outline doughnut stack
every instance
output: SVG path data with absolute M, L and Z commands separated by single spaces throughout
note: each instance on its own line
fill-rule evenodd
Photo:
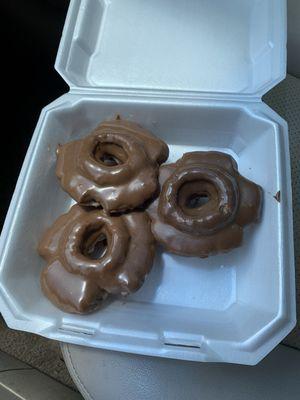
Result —
M 236 162 L 230 155 L 219 152 L 196 152 L 186 153 L 175 163 L 161 165 L 168 159 L 169 151 L 167 144 L 136 123 L 118 119 L 103 122 L 90 134 L 84 138 L 58 146 L 56 173 L 62 187 L 77 203 L 65 214 L 61 215 L 43 235 L 37 251 L 48 262 L 41 275 L 41 284 L 43 292 L 54 305 L 66 312 L 84 314 L 97 310 L 109 295 L 125 296 L 139 289 L 142 285 L 153 264 L 156 242 L 160 243 L 166 251 L 185 256 L 205 257 L 230 250 L 241 245 L 243 236 L 243 227 L 259 220 L 262 201 L 262 188 L 239 174 Z

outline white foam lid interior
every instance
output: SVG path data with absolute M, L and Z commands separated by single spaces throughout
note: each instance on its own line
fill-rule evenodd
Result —
M 278 0 L 97 0 L 74 0 L 71 5 L 65 38 L 61 45 L 56 64 L 57 69 L 71 86 L 101 88 L 120 88 L 204 92 L 216 92 L 261 95 L 273 86 L 285 76 L 286 67 L 285 46 L 286 42 L 285 25 L 285 1 Z

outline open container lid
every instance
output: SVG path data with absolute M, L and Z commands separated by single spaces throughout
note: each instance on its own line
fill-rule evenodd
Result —
M 100 88 L 182 92 L 239 94 L 260 97 L 286 76 L 286 0 L 112 0 L 72 0 L 55 67 L 71 87 L 95 89 Z

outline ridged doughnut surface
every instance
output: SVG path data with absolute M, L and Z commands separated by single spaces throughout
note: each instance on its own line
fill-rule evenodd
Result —
M 256 184 L 248 180 L 239 174 L 235 160 L 228 154 L 217 152 L 192 152 L 186 154 L 174 164 L 170 164 L 160 167 L 159 179 L 161 187 L 160 197 L 153 202 L 148 211 L 152 221 L 152 231 L 157 241 L 163 244 L 168 251 L 181 255 L 205 257 L 214 254 L 228 251 L 241 245 L 244 226 L 259 219 L 262 202 L 262 189 Z

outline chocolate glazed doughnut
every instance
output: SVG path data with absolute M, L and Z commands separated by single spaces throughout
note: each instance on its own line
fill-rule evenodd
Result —
M 142 205 L 155 194 L 158 188 L 158 166 L 167 159 L 169 154 L 168 147 L 165 143 L 135 123 L 116 119 L 115 121 L 105 122 L 100 125 L 90 135 L 83 139 L 67 143 L 57 148 L 57 162 L 56 173 L 64 190 L 68 192 L 79 204 L 87 206 L 102 207 L 109 212 L 121 212 L 132 209 Z
M 259 186 L 243 177 L 238 173 L 237 164 L 231 156 L 220 152 L 192 152 L 186 154 L 174 164 L 165 165 L 160 168 L 160 174 L 159 178 L 162 189 L 159 198 L 150 206 L 148 211 L 152 220 L 152 231 L 157 241 L 163 244 L 168 251 L 181 255 L 205 257 L 221 252 L 226 252 L 241 245 L 244 226 L 259 219 L 262 201 L 262 190 Z
M 101 306 L 102 301 L 109 294 L 119 294 L 126 295 L 137 290 L 143 283 L 152 266 L 155 248 L 155 242 L 150 227 L 150 221 L 146 212 L 134 212 L 120 216 L 107 216 L 102 210 L 84 208 L 78 205 L 74 205 L 69 212 L 59 217 L 52 226 L 45 233 L 40 243 L 38 250 L 40 254 L 47 262 L 47 266 L 43 271 L 41 277 L 41 283 L 43 291 L 50 300 L 58 307 L 65 311 L 75 313 L 86 313 L 95 310 Z

